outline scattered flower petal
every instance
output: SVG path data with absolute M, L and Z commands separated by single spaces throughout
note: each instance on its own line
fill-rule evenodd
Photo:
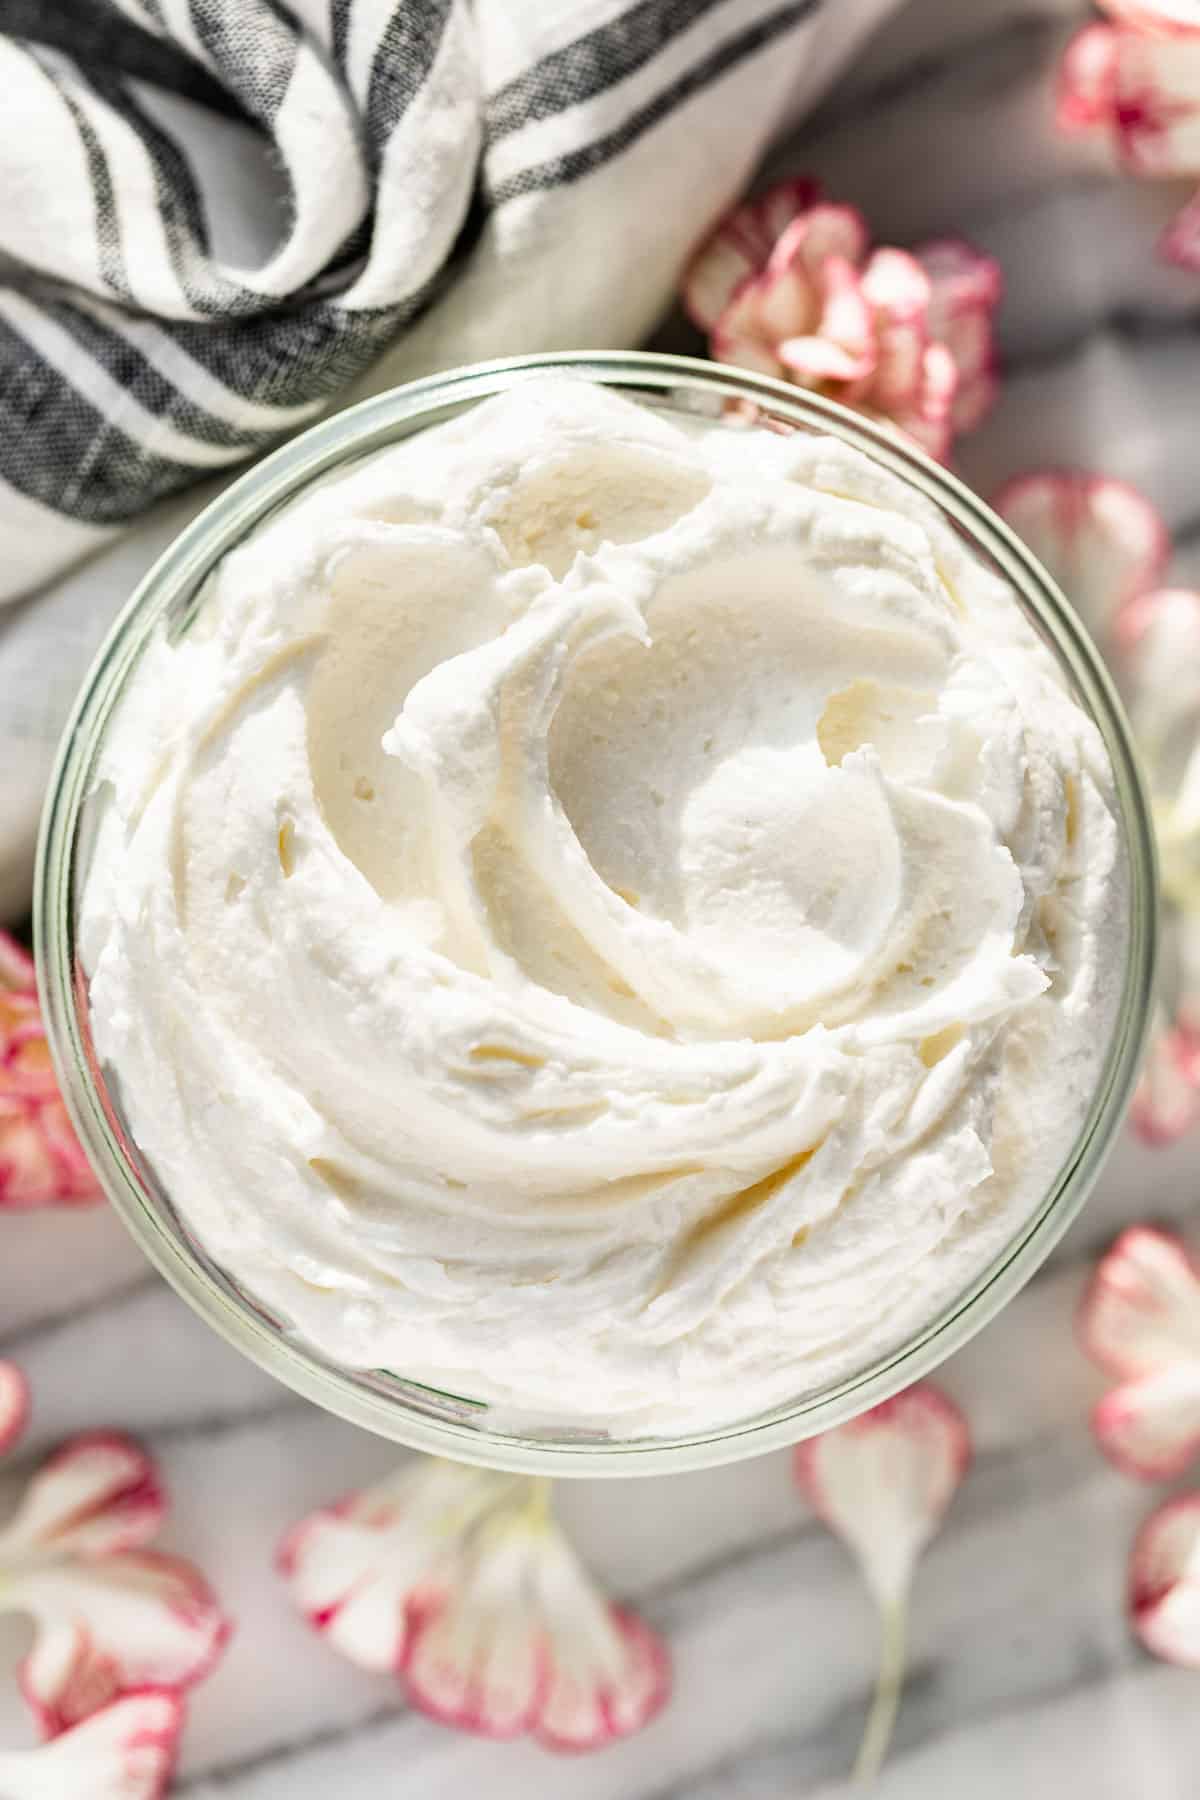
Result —
M 1195 0 L 1097 0 L 1097 5 L 1117 22 L 1146 33 L 1189 35 L 1200 33 L 1200 7 Z
M 515 1478 L 421 1457 L 386 1482 L 312 1514 L 292 1529 L 279 1549 L 278 1565 L 297 1606 L 340 1653 L 371 1672 L 395 1672 L 402 1666 L 415 1616 L 443 1595 L 452 1579 L 459 1540 L 490 1510 L 507 1499 L 518 1485 Z
M 21 1687 L 46 1736 L 62 1732 L 124 1693 L 147 1687 L 188 1687 L 207 1674 L 225 1643 L 230 1628 L 205 1581 L 190 1563 L 138 1549 L 161 1525 L 166 1503 L 154 1465 L 137 1443 L 116 1433 L 91 1433 L 70 1440 L 36 1471 L 12 1520 L 0 1533 L 0 1611 L 24 1612 L 34 1620 L 36 1640 L 20 1672 Z
M 159 1800 L 169 1786 L 183 1723 L 183 1704 L 176 1694 L 148 1690 L 119 1699 L 47 1745 L 31 1751 L 0 1753 L 0 1787 L 6 1800 Z
M 421 1458 L 385 1484 L 307 1518 L 284 1541 L 279 1564 L 295 1600 L 335 1647 L 367 1669 L 401 1674 L 417 1707 L 449 1725 L 501 1738 L 530 1734 L 550 1748 L 591 1749 L 641 1728 L 662 1707 L 670 1687 L 666 1649 L 647 1625 L 602 1597 L 549 1514 L 546 1485 Z
M 1056 110 L 1059 127 L 1068 132 L 1088 130 L 1109 124 L 1115 114 L 1117 85 L 1118 33 L 1104 24 L 1091 24 L 1077 32 L 1066 48 L 1059 70 Z
M 882 1618 L 882 1651 L 875 1697 L 855 1766 L 855 1779 L 871 1780 L 882 1764 L 897 1710 L 903 1680 L 907 1602 L 916 1562 L 935 1532 L 971 1461 L 968 1425 L 958 1408 L 932 1383 L 921 1382 L 844 1425 L 799 1445 L 793 1458 L 797 1483 L 817 1514 L 853 1551 Z
M 1163 954 L 1150 1046 L 1129 1115 L 1134 1129 L 1149 1144 L 1173 1143 L 1200 1121 L 1200 592 L 1159 586 L 1170 552 L 1169 534 L 1157 510 L 1128 484 L 1081 472 L 1040 471 L 1009 482 L 992 503 L 1046 565 L 1107 652 L 1122 688 L 1150 790 L 1156 830 L 1163 899 Z
M 1079 1316 L 1079 1333 L 1083 1349 L 1101 1368 L 1122 1379 L 1157 1373 L 1183 1360 L 1200 1359 L 1200 1275 L 1189 1252 L 1176 1236 L 1152 1227 L 1137 1225 L 1125 1229 L 1100 1261 L 1083 1296 Z
M 884 247 L 868 254 L 868 233 L 856 209 L 823 201 L 814 182 L 787 182 L 732 212 L 699 248 L 684 275 L 683 300 L 694 322 L 708 334 L 715 359 L 776 376 L 828 395 L 878 420 L 889 421 L 936 456 L 948 455 L 953 435 L 978 423 L 992 401 L 996 384 L 991 318 L 1001 293 L 998 266 L 959 240 L 942 240 L 909 252 Z
M 71 1126 L 56 1083 L 42 1021 L 32 961 L 16 941 L 0 929 L 0 1210 L 92 1202 L 100 1197 L 100 1188 Z
M 799 1444 L 794 1454 L 797 1483 L 818 1515 L 854 1551 L 873 1597 L 884 1607 L 904 1595 L 921 1552 L 934 1535 L 970 1461 L 969 1431 L 961 1411 L 934 1385 L 923 1381 L 837 1428 Z
M 48 1457 L 29 1483 L 16 1515 L 0 1534 L 0 1563 L 27 1556 L 37 1558 L 49 1552 L 77 1556 L 105 1556 L 150 1541 L 163 1522 L 167 1505 L 153 1463 L 140 1445 L 119 1433 L 95 1432 L 76 1436 Z
M 1134 1543 L 1129 1567 L 1129 1610 L 1134 1629 L 1149 1650 L 1165 1660 L 1189 1667 L 1200 1667 L 1200 1493 L 1190 1493 L 1166 1502 L 1145 1521 Z
M 1093 1428 L 1100 1448 L 1119 1467 L 1143 1480 L 1168 1479 L 1182 1472 L 1200 1451 L 1200 1274 L 1186 1247 L 1176 1237 L 1148 1226 L 1128 1228 L 1101 1260 L 1084 1295 L 1079 1312 L 1079 1336 L 1085 1352 L 1101 1367 L 1121 1380 L 1101 1401 L 1093 1412 Z
M 1151 1027 L 1150 1042 L 1130 1108 L 1130 1122 L 1137 1135 L 1150 1147 L 1167 1147 L 1189 1133 L 1200 1120 L 1200 1037 L 1186 1024 L 1171 1025 L 1160 1006 Z
M 1170 1480 L 1186 1471 L 1200 1448 L 1200 1360 L 1190 1361 L 1123 1383 L 1110 1391 L 1093 1410 L 1092 1421 L 1098 1444 L 1115 1466 L 1143 1480 Z
M 1105 131 L 1120 162 L 1137 176 L 1156 178 L 1200 175 L 1200 20 L 1193 10 L 1185 16 L 1183 7 L 1112 0 L 1107 9 L 1119 23 L 1086 25 L 1069 43 L 1060 66 L 1056 112 L 1060 128 L 1068 132 Z M 1182 211 L 1159 242 L 1160 255 L 1193 270 L 1200 267 L 1200 201 L 1197 197 Z
M 1046 471 L 1023 475 L 1005 484 L 993 498 L 993 507 L 1037 556 L 1099 641 L 1105 642 L 1122 606 L 1134 600 L 1162 577 L 1170 552 L 1169 533 L 1158 511 L 1135 489 L 1121 481 L 1078 471 Z
M 19 1438 L 26 1424 L 29 1407 L 27 1383 L 22 1373 L 14 1364 L 0 1361 L 0 1453 L 4 1452 Z
M 180 1559 L 144 1552 L 127 1552 L 84 1563 L 58 1563 L 16 1571 L 7 1568 L 3 1607 L 23 1610 L 33 1618 L 37 1632 L 34 1648 L 20 1669 L 20 1685 L 46 1736 L 53 1736 L 125 1692 L 148 1686 L 176 1689 L 192 1686 L 211 1671 L 227 1640 L 229 1628 L 208 1585 L 195 1568 Z

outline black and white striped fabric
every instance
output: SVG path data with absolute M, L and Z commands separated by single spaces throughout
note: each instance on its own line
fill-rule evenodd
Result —
M 872 27 L 901 0 L 0 0 L 0 601 L 33 597 L 0 610 L 0 920 L 27 904 L 34 835 L 51 757 L 79 680 L 107 624 L 160 548 L 239 466 L 337 403 L 458 363 L 543 349 L 634 346 L 664 313 L 691 245 L 747 184 L 772 139 L 809 108 Z
M 520 349 L 634 341 L 651 323 L 695 234 L 741 186 L 803 78 L 805 54 L 826 35 L 815 0 L 227 0 L 0 0 L 0 91 L 5 93 L 0 230 L 0 596 L 26 592 L 164 496 L 245 459 L 305 423 L 422 321 L 404 370 Z

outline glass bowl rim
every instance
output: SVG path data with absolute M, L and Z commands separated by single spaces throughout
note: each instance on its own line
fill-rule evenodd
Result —
M 1060 591 L 1012 531 L 956 477 L 888 429 L 825 398 L 768 377 L 701 360 L 651 352 L 552 352 L 490 361 L 429 376 L 373 396 L 314 425 L 260 461 L 203 508 L 145 574 L 111 627 L 80 688 L 57 753 L 39 834 L 34 897 L 35 950 L 49 1045 L 69 1114 L 117 1214 L 149 1260 L 208 1325 L 284 1384 L 338 1416 L 412 1448 L 498 1469 L 562 1477 L 652 1475 L 698 1469 L 757 1455 L 843 1423 L 929 1372 L 991 1319 L 1041 1263 L 1083 1206 L 1116 1133 L 1136 1077 L 1148 1025 L 1156 946 L 1156 861 L 1150 813 L 1121 705 L 1101 658 Z M 72 901 L 78 826 L 95 754 L 121 687 L 165 609 L 198 588 L 209 568 L 269 512 L 333 467 L 423 429 L 526 378 L 570 372 L 668 404 L 683 390 L 712 402 L 748 399 L 800 428 L 824 430 L 857 447 L 924 494 L 1002 570 L 1050 642 L 1103 736 L 1114 776 L 1130 870 L 1130 934 L 1119 1015 L 1087 1116 L 1055 1182 L 1015 1237 L 921 1330 L 856 1374 L 756 1415 L 669 1439 L 547 1441 L 433 1417 L 370 1382 L 372 1372 L 343 1369 L 269 1323 L 170 1229 L 131 1166 L 94 1079 L 78 1017 Z

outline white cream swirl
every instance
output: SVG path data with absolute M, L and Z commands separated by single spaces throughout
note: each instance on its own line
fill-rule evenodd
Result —
M 155 643 L 123 696 L 102 763 L 106 797 L 82 900 L 82 941 L 97 1052 L 115 1073 L 136 1142 L 210 1252 L 298 1334 L 344 1364 L 387 1368 L 505 1409 L 624 1433 L 685 1431 L 749 1414 L 865 1365 L 950 1302 L 1026 1218 L 1069 1151 L 1086 1109 L 1120 998 L 1127 878 L 1104 747 L 1010 595 L 909 488 L 836 441 L 681 420 L 563 378 L 529 382 L 304 494 L 223 561 L 189 630 Z

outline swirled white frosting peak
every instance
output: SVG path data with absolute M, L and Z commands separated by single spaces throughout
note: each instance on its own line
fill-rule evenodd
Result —
M 134 1139 L 207 1249 L 302 1338 L 347 1365 L 384 1367 L 503 1409 L 627 1434 L 691 1430 L 746 1416 L 862 1367 L 935 1317 L 1012 1237 L 1046 1192 L 1080 1129 L 1110 1037 L 1123 973 L 1128 881 L 1106 750 L 1008 591 L 909 488 L 837 441 L 682 419 L 568 378 L 528 382 L 303 494 L 223 560 L 187 631 L 155 641 L 124 695 L 103 757 L 104 805 L 82 905 L 96 1051 L 116 1077 Z

